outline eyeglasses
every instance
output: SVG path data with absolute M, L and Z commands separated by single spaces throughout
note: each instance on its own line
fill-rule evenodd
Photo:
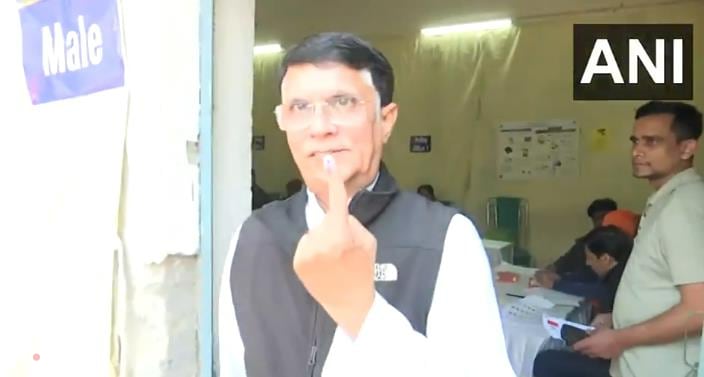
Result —
M 362 122 L 366 115 L 365 101 L 357 97 L 349 95 L 336 95 L 322 101 L 315 102 L 311 102 L 304 100 L 297 100 L 276 106 L 274 112 L 280 129 L 284 131 L 299 131 L 307 129 L 314 122 L 314 118 L 319 112 L 327 116 L 329 121 L 337 126 L 346 127 L 353 126 Z

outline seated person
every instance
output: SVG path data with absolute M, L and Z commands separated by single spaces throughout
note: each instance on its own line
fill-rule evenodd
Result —
M 571 277 L 574 280 L 595 281 L 597 278 L 590 269 L 586 268 L 586 259 L 584 251 L 584 236 L 576 239 L 574 245 L 563 255 L 544 269 L 536 272 L 535 277 L 536 281 L 542 285 L 550 285 L 559 278 Z M 591 220 L 594 228 L 601 226 L 605 215 L 608 213 L 617 209 L 617 204 L 613 199 L 607 198 L 594 200 L 587 208 L 587 215 Z
M 566 293 L 581 296 L 596 302 L 599 312 L 611 312 L 618 285 L 620 281 L 629 255 L 633 246 L 633 238 L 618 226 L 608 225 L 594 229 L 584 237 L 585 245 L 586 265 L 598 276 L 598 280 L 594 282 L 575 281 L 567 279 L 560 279 L 550 288 Z
M 273 200 L 272 196 L 268 193 L 256 183 L 256 174 L 254 168 L 251 171 L 251 179 L 252 187 L 251 185 L 252 197 L 252 210 L 258 209 L 262 207 Z
M 613 224 L 592 230 L 585 238 L 586 244 L 585 252 L 588 266 L 599 276 L 600 281 L 596 283 L 579 282 L 560 280 L 555 283 L 554 289 L 568 293 L 582 296 L 597 300 L 604 314 L 599 314 L 591 324 L 597 328 L 607 326 L 611 322 L 610 317 L 617 289 L 633 244 L 629 235 Z M 590 357 L 570 350 L 557 350 L 553 349 L 539 353 L 534 362 L 533 372 L 535 377 L 592 376 L 607 376 L 610 365 L 610 360 Z
M 609 212 L 603 217 L 602 226 L 608 226 L 612 225 L 617 227 L 628 236 L 632 241 L 635 237 L 639 221 L 639 216 L 629 210 L 622 209 Z M 550 277 L 546 279 L 540 280 L 536 279 L 538 285 L 548 288 L 553 288 L 556 282 L 562 280 L 589 282 L 595 282 L 599 280 L 597 275 L 586 265 L 586 253 L 585 255 L 585 268 L 590 271 L 588 276 L 586 273 L 579 273 L 565 274 L 564 276 L 556 275 Z M 586 247 L 585 241 L 587 236 L 583 236 L 581 240 L 583 245 Z M 593 280 L 590 276 L 595 276 Z
M 433 186 L 429 184 L 423 184 L 417 187 L 417 193 L 422 196 L 427 198 L 429 200 L 434 202 L 438 200 L 437 199 L 435 195 Z
M 439 201 L 435 195 L 434 188 L 431 184 L 423 184 L 417 187 L 417 192 L 418 194 L 425 197 L 429 200 L 433 202 Z M 453 204 L 452 202 L 448 201 L 440 201 L 443 205 L 457 209 L 461 214 L 469 219 L 474 222 L 473 218 L 462 208 Z
M 639 215 L 629 210 L 619 209 L 610 212 L 604 216 L 602 224 L 604 226 L 609 225 L 613 225 L 618 227 L 629 236 L 634 239 L 637 233 L 640 217 Z

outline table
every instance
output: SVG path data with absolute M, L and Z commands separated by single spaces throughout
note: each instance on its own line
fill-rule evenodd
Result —
M 552 339 L 544 328 L 541 321 L 525 322 L 502 316 L 502 321 L 506 345 L 511 364 L 517 377 L 532 377 L 533 362 L 540 351 L 548 349 L 562 348 L 565 344 L 560 340 Z M 521 296 L 525 295 L 529 280 L 538 269 L 512 265 L 504 262 L 493 268 L 495 272 L 503 271 L 516 273 L 521 277 L 514 283 L 495 282 L 495 288 L 499 305 L 502 309 L 522 298 L 509 296 L 509 294 Z M 546 311 L 549 315 L 577 322 L 584 323 L 589 319 L 589 306 L 583 302 L 579 307 L 567 306 L 557 306 Z

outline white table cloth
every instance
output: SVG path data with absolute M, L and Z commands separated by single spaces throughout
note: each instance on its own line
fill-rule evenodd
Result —
M 551 338 L 543 326 L 541 321 L 527 321 L 502 315 L 502 320 L 506 345 L 512 367 L 518 377 L 532 377 L 533 364 L 537 355 L 541 350 L 554 347 L 550 345 Z M 502 263 L 494 269 L 495 273 L 500 271 L 511 272 L 519 274 L 519 280 L 514 283 L 494 282 L 499 306 L 503 309 L 522 298 L 509 295 L 525 296 L 529 280 L 534 274 L 537 269 L 518 266 Z M 571 306 L 557 306 L 546 311 L 550 316 L 566 319 L 568 315 L 577 308 Z M 541 295 L 549 296 L 547 291 L 537 292 Z

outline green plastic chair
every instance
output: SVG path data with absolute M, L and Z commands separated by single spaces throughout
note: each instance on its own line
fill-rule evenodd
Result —
M 487 221 L 488 229 L 484 238 L 514 243 L 514 260 L 509 262 L 518 265 L 530 267 L 533 265 L 533 259 L 527 248 L 528 222 L 528 204 L 526 199 L 514 197 L 496 197 L 488 199 L 487 208 Z

